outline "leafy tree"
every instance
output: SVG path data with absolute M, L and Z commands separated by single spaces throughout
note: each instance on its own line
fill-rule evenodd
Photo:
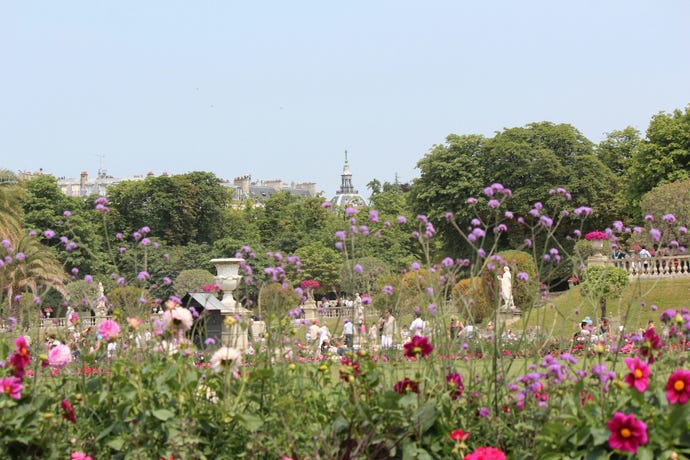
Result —
M 623 176 L 627 169 L 640 141 L 640 132 L 636 129 L 629 126 L 622 130 L 617 130 L 607 133 L 605 138 L 598 145 L 596 149 L 596 154 L 599 158 L 612 172 L 618 176 Z
M 183 245 L 190 242 L 209 243 L 222 234 L 225 212 L 230 200 L 230 193 L 212 173 L 194 172 L 182 175 L 170 176 L 148 177 L 142 181 L 123 181 L 109 188 L 108 195 L 113 211 L 113 219 L 116 231 L 131 233 L 145 226 L 149 227 L 153 235 L 158 235 L 171 245 Z
M 319 281 L 321 288 L 318 290 L 324 292 L 339 292 L 340 288 L 340 269 L 342 265 L 342 260 L 337 251 L 327 246 L 321 242 L 314 242 L 298 249 L 294 254 L 300 258 L 301 263 L 302 279 L 311 279 Z
M 650 215 L 654 216 L 653 227 L 661 231 L 663 236 L 662 245 L 668 245 L 675 240 L 678 244 L 673 247 L 682 246 L 688 247 L 690 240 L 686 232 L 681 232 L 680 228 L 690 226 L 690 209 L 687 205 L 690 201 L 690 179 L 660 185 L 643 195 L 641 201 L 641 210 L 643 215 Z M 651 244 L 650 240 L 647 244 Z
M 65 196 L 57 184 L 57 179 L 50 175 L 42 175 L 26 181 L 27 199 L 24 204 L 25 226 L 41 234 L 42 242 L 55 249 L 56 257 L 69 269 L 76 268 L 81 273 L 87 274 L 106 270 L 107 259 L 102 250 L 103 238 L 99 221 L 100 217 L 97 212 L 87 206 L 87 202 L 81 198 Z M 55 236 L 50 238 L 43 232 L 47 230 L 55 231 Z
M 201 292 L 203 285 L 213 284 L 215 281 L 215 276 L 206 270 L 198 269 L 192 269 L 190 270 L 184 270 L 178 275 L 173 284 L 175 295 L 181 298 L 188 292 Z
M 454 212 L 459 221 L 469 221 L 473 216 L 464 204 L 468 197 L 477 196 L 486 183 L 482 165 L 482 158 L 486 140 L 482 135 L 448 135 L 445 144 L 435 145 L 417 164 L 421 176 L 413 181 L 409 194 L 410 206 L 414 213 L 427 215 L 444 237 L 443 241 L 446 251 L 454 255 L 461 254 L 465 247 L 452 226 L 446 222 L 445 214 L 450 211 Z
M 595 305 L 598 304 L 601 309 L 601 318 L 606 317 L 607 300 L 619 296 L 624 288 L 629 284 L 629 276 L 625 268 L 598 266 L 589 266 L 584 273 L 584 280 L 582 284 L 582 293 L 592 299 Z
M 690 104 L 683 110 L 676 110 L 669 114 L 662 112 L 652 117 L 650 124 L 646 132 L 646 138 L 641 141 L 633 156 L 627 176 L 627 182 L 629 186 L 629 201 L 632 206 L 638 206 L 642 196 L 656 186 L 662 184 L 690 178 Z

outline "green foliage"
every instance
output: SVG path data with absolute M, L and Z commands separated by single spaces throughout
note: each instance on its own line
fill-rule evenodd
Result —
M 151 300 L 146 291 L 141 288 L 130 286 L 117 287 L 107 292 L 108 302 L 113 312 L 119 313 L 120 318 L 144 316 L 151 309 L 142 304 L 141 299 L 145 299 L 147 303 Z M 95 307 L 93 303 L 91 309 Z
M 340 276 L 340 271 L 342 264 L 342 260 L 338 252 L 321 242 L 314 242 L 298 249 L 294 254 L 300 258 L 301 263 L 302 279 L 309 279 L 318 281 L 322 287 L 316 292 L 323 294 L 330 292 L 339 292 L 341 283 Z
M 628 273 L 624 268 L 600 266 L 588 266 L 584 272 L 584 280 L 582 283 L 582 290 L 583 294 L 601 306 L 601 317 L 606 317 L 606 300 L 620 296 L 621 292 L 630 282 Z
M 196 269 L 192 269 L 188 270 L 184 270 L 174 279 L 173 286 L 175 295 L 180 298 L 189 292 L 201 292 L 204 285 L 213 284 L 215 281 L 215 276 L 206 270 Z
M 284 286 L 280 283 L 270 283 L 261 288 L 259 296 L 259 304 L 257 312 L 262 318 L 268 319 L 273 321 L 279 317 L 284 317 L 288 311 L 294 309 L 299 303 L 301 299 L 292 287 L 288 286 Z
M 464 318 L 466 323 L 471 324 L 479 324 L 483 323 L 485 319 L 490 318 L 495 308 L 489 301 L 486 296 L 481 277 L 473 277 L 460 280 L 454 286 L 452 291 L 454 304 L 460 317 Z
M 626 180 L 629 185 L 628 198 L 632 206 L 637 206 L 643 195 L 659 185 L 690 178 L 690 135 L 690 104 L 684 111 L 675 110 L 671 113 L 659 113 L 653 116 L 646 133 L 646 138 L 642 140 L 632 158 Z
M 690 179 L 660 185 L 643 195 L 640 204 L 642 215 L 654 215 L 653 227 L 661 231 L 663 238 L 661 247 L 667 246 L 672 241 L 676 241 L 681 247 L 690 244 L 690 239 L 687 234 L 680 231 L 680 227 L 690 225 L 690 207 L 686 204 L 690 202 Z M 675 217 L 675 221 L 667 221 L 662 218 L 669 213 Z M 649 247 L 653 246 L 651 238 L 641 242 Z M 669 248 L 672 252 L 678 248 Z

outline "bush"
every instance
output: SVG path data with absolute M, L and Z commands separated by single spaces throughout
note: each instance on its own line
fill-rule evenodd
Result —
M 493 309 L 490 305 L 485 295 L 482 286 L 482 282 L 480 276 L 461 280 L 456 283 L 452 290 L 452 298 L 460 317 L 464 318 L 466 323 L 481 323 L 493 313 Z
M 196 269 L 184 270 L 178 275 L 173 284 L 175 295 L 181 298 L 182 297 L 189 292 L 201 292 L 204 285 L 212 284 L 215 283 L 215 276 L 206 270 Z

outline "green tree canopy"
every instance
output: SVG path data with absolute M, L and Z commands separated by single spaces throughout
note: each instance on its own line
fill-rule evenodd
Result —
M 690 178 L 690 105 L 687 105 L 684 111 L 676 110 L 669 114 L 662 112 L 653 116 L 646 133 L 646 138 L 642 140 L 633 156 L 628 173 L 627 181 L 629 185 L 629 198 L 631 205 L 637 206 L 642 196 L 656 186 L 662 184 Z

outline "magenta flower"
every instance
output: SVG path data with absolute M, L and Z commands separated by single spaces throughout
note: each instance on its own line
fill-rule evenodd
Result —
M 631 372 L 625 376 L 625 381 L 629 386 L 630 388 L 634 388 L 640 393 L 644 392 L 648 388 L 650 371 L 647 364 L 639 359 L 636 355 L 634 358 L 625 358 L 625 362 Z
M 489 446 L 485 447 L 479 447 L 474 451 L 464 456 L 462 460 L 506 460 L 506 456 L 504 452 L 499 449 L 492 447 Z
M 614 449 L 626 452 L 636 453 L 640 445 L 646 444 L 648 440 L 646 430 L 647 426 L 643 421 L 636 419 L 635 414 L 624 414 L 620 412 L 616 412 L 611 419 L 607 422 L 607 426 L 610 431 L 609 442 L 609 446 Z
M 6 378 L 0 378 L 0 392 L 7 394 L 11 397 L 15 399 L 21 399 L 21 391 L 23 387 L 19 378 L 15 377 L 8 377 Z
M 667 400 L 671 404 L 678 404 L 685 405 L 690 399 L 690 371 L 680 369 L 671 374 L 665 387 Z
M 72 362 L 72 354 L 70 348 L 66 345 L 61 344 L 51 348 L 48 354 L 48 364 L 53 367 L 58 368 L 63 368 Z
M 433 349 L 433 345 L 429 342 L 427 337 L 414 335 L 410 341 L 404 344 L 404 355 L 411 358 L 414 357 L 414 358 L 425 357 L 431 353 Z
M 462 379 L 461 373 L 451 373 L 446 376 L 446 380 L 451 390 L 451 397 L 454 401 L 463 395 L 464 389 L 464 385 Z
M 120 332 L 120 328 L 117 322 L 111 320 L 107 320 L 100 324 L 98 328 L 98 332 L 105 341 L 109 342 L 115 340 L 118 336 Z

